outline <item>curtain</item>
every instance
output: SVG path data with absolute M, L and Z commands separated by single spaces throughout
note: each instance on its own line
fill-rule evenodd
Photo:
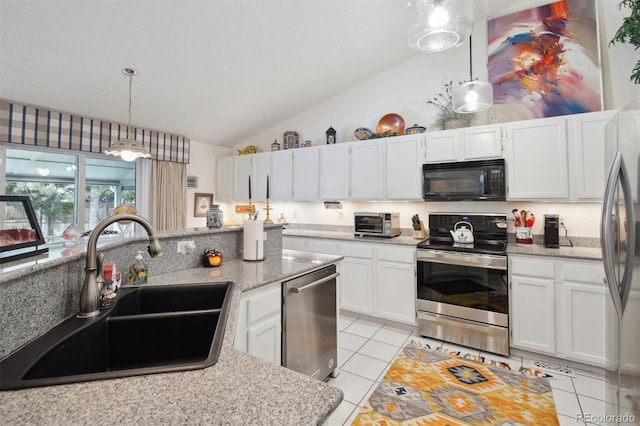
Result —
M 150 193 L 150 219 L 156 231 L 177 230 L 184 229 L 186 225 L 186 213 L 187 209 L 185 205 L 187 192 L 186 184 L 187 178 L 187 165 L 183 163 L 177 163 L 155 160 L 151 160 Z

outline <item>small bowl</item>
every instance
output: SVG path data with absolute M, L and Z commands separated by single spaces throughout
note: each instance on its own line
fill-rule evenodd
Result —
M 376 128 L 376 133 L 384 133 L 389 131 L 398 134 L 403 134 L 405 127 L 405 123 L 403 118 L 399 115 L 394 113 L 390 113 L 382 117 L 379 121 Z
M 355 137 L 359 140 L 366 140 L 371 138 L 373 134 L 373 133 L 370 129 L 362 127 L 358 127 L 354 132 Z
M 426 128 L 422 126 L 417 126 L 419 125 L 415 124 L 414 125 L 408 128 L 403 132 L 408 135 L 413 134 L 417 134 L 426 132 Z

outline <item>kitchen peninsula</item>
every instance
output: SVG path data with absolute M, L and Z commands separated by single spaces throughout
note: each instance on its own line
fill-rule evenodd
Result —
M 184 372 L 166 373 L 21 390 L 0 392 L 0 417 L 9 424 L 87 424 L 151 423 L 174 424 L 196 423 L 209 424 L 321 424 L 342 401 L 342 392 L 322 382 L 252 356 L 233 348 L 239 304 L 242 292 L 303 274 L 340 261 L 340 256 L 310 254 L 281 249 L 282 225 L 266 227 L 265 260 L 260 262 L 244 262 L 240 256 L 242 227 L 224 228 L 220 230 L 197 229 L 160 236 L 165 256 L 150 261 L 149 285 L 157 285 L 199 282 L 232 281 L 236 283 L 227 320 L 223 344 L 218 363 L 208 368 Z M 58 269 L 67 274 L 72 270 L 82 275 L 75 263 L 84 263 L 83 253 L 79 253 L 63 263 L 60 259 L 4 274 L 0 284 L 0 293 L 15 304 L 20 302 L 17 286 L 31 280 L 49 280 Z M 108 260 L 130 256 L 145 245 L 145 238 L 135 238 L 127 242 L 120 241 L 102 247 Z M 198 266 L 204 249 L 215 247 L 225 254 L 225 260 L 219 268 L 205 268 Z M 14 317 L 3 306 L 1 320 L 3 330 L 21 328 L 15 321 L 26 321 L 25 315 Z M 30 294 L 35 303 L 20 306 L 32 317 L 36 307 L 42 304 L 42 298 L 52 297 L 50 293 Z M 194 240 L 196 248 L 190 254 L 176 254 L 177 240 Z M 1 337 L 3 353 L 17 349 L 15 339 Z M 77 295 L 74 291 L 71 306 L 71 315 L 77 308 Z M 29 293 L 26 285 L 20 292 Z M 56 286 L 61 289 L 63 283 L 57 281 Z M 48 289 L 57 287 L 49 282 Z

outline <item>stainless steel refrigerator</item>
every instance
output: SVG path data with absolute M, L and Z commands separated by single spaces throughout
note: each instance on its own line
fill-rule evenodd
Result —
M 603 424 L 640 424 L 640 236 L 640 223 L 638 171 L 640 159 L 640 98 L 637 98 L 611 120 L 607 128 L 606 162 L 610 165 L 603 202 L 600 234 L 606 283 L 610 297 L 606 304 L 605 316 L 606 328 L 606 388 L 605 413 L 588 413 L 592 415 L 606 415 Z

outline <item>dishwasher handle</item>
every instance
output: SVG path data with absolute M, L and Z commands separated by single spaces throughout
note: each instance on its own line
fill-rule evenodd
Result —
M 301 292 L 310 288 L 315 287 L 333 279 L 334 279 L 340 275 L 339 273 L 334 273 L 328 276 L 327 276 L 309 284 L 305 285 L 301 287 L 291 287 L 291 291 L 295 293 L 301 293 Z

